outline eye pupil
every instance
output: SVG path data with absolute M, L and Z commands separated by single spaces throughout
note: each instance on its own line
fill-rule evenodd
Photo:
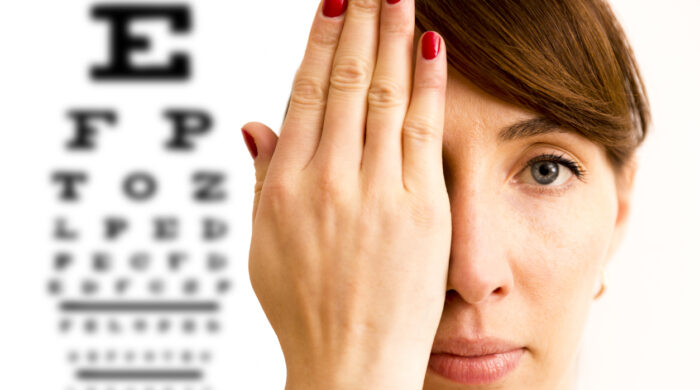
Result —
M 548 161 L 541 161 L 543 162 L 538 162 L 532 165 L 531 170 L 532 175 L 535 180 L 539 183 L 544 185 L 553 183 L 557 178 L 559 173 L 558 164 L 554 162 Z

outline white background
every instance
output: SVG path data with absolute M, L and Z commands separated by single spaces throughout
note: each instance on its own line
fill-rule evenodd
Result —
M 105 26 L 88 19 L 89 7 L 99 1 L 21 0 L 0 4 L 0 186 L 0 388 L 60 389 L 70 382 L 64 356 L 67 340 L 58 336 L 55 309 L 45 290 L 54 243 L 50 238 L 51 218 L 67 209 L 55 201 L 55 188 L 49 183 L 49 174 L 59 167 L 86 167 L 99 173 L 78 213 L 91 230 L 104 212 L 121 212 L 145 222 L 143 210 L 126 202 L 118 191 L 118 180 L 133 168 L 148 167 L 168 189 L 149 213 L 172 212 L 189 221 L 205 211 L 224 216 L 235 222 L 229 248 L 234 264 L 235 293 L 226 301 L 226 327 L 216 343 L 210 378 L 216 389 L 283 389 L 284 363 L 276 339 L 249 286 L 246 261 L 249 240 L 254 170 L 238 129 L 245 121 L 259 120 L 278 130 L 292 80 L 302 55 L 316 0 L 291 1 L 193 0 L 195 24 L 193 34 L 181 40 L 159 39 L 155 52 L 138 61 L 156 60 L 175 47 L 187 48 L 194 55 L 194 77 L 189 84 L 112 86 L 96 85 L 87 78 L 88 67 L 106 58 Z M 607 294 L 594 304 L 582 346 L 581 389 L 700 389 L 697 373 L 700 320 L 700 205 L 700 120 L 698 116 L 700 81 L 700 3 L 696 0 L 653 1 L 610 0 L 636 52 L 650 96 L 654 124 L 640 155 L 640 164 L 628 237 L 607 271 Z M 210 110 L 216 120 L 216 131 L 201 143 L 196 155 L 186 157 L 169 155 L 161 147 L 169 129 L 161 117 L 164 107 L 189 106 Z M 99 153 L 90 157 L 69 155 L 61 148 L 71 131 L 64 114 L 70 108 L 95 106 L 117 108 L 121 117 L 120 129 L 102 135 Z M 229 169 L 230 203 L 204 210 L 178 195 L 190 191 L 186 181 L 191 170 L 202 167 Z M 140 27 L 140 31 L 162 37 L 163 27 Z M 196 251 L 198 242 L 184 240 L 184 244 Z

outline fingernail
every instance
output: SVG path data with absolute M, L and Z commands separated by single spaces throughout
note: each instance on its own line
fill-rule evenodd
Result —
M 390 4 L 395 4 L 400 2 L 402 0 L 388 0 L 386 1 Z
M 437 57 L 440 51 L 441 43 L 441 39 L 439 35 L 432 31 L 428 31 L 430 32 L 425 33 L 422 39 L 422 55 L 424 59 L 429 60 L 433 59 Z
M 341 15 L 346 11 L 347 5 L 348 0 L 325 0 L 323 6 L 323 14 L 328 17 L 336 17 Z
M 244 138 L 245 143 L 253 159 L 257 157 L 258 152 L 257 151 L 257 147 L 255 143 L 254 138 L 244 129 L 242 129 L 242 133 Z

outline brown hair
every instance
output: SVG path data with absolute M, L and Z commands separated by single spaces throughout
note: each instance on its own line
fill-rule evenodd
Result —
M 478 87 L 502 100 L 521 106 L 536 112 L 560 126 L 570 128 L 604 147 L 616 172 L 629 160 L 633 152 L 646 136 L 650 120 L 649 105 L 645 87 L 628 41 L 613 12 L 605 0 L 416 0 L 416 25 L 421 31 L 436 30 L 442 35 L 451 49 L 448 58 L 449 64 Z

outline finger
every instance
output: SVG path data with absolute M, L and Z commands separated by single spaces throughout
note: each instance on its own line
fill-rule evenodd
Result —
M 358 174 L 362 154 L 367 105 L 367 93 L 375 65 L 378 37 L 378 21 L 382 0 L 351 0 L 348 5 L 343 28 L 331 72 L 326 111 L 321 139 L 313 162 L 345 172 L 353 168 Z
M 286 167 L 295 166 L 302 167 L 306 165 L 313 155 L 319 143 L 325 110 L 329 79 L 334 56 L 344 21 L 343 4 L 348 0 L 326 0 L 324 6 L 320 4 L 310 31 L 304 58 L 295 76 L 286 116 L 280 132 L 275 161 Z
M 361 164 L 363 174 L 370 178 L 370 183 L 375 180 L 400 182 L 402 176 L 401 151 L 401 130 L 408 106 L 412 80 L 412 65 L 415 10 L 414 0 L 403 0 L 396 3 L 388 3 L 384 5 L 381 14 L 378 57 L 373 78 L 368 93 L 368 108 L 364 151 Z
M 447 72 L 446 49 L 443 39 L 437 33 L 430 31 L 423 34 L 420 41 L 420 49 L 417 55 L 413 89 L 411 101 L 407 115 L 403 125 L 402 137 L 403 141 L 403 179 L 405 190 L 415 193 L 445 182 L 442 169 L 442 143 Z
M 244 138 L 250 152 L 254 160 L 255 173 L 256 181 L 254 189 L 254 198 L 252 216 L 253 222 L 257 213 L 257 208 L 264 181 L 267 176 L 268 167 L 276 148 L 278 137 L 268 126 L 258 122 L 250 122 L 243 125 Z M 248 136 L 244 135 L 248 132 Z

